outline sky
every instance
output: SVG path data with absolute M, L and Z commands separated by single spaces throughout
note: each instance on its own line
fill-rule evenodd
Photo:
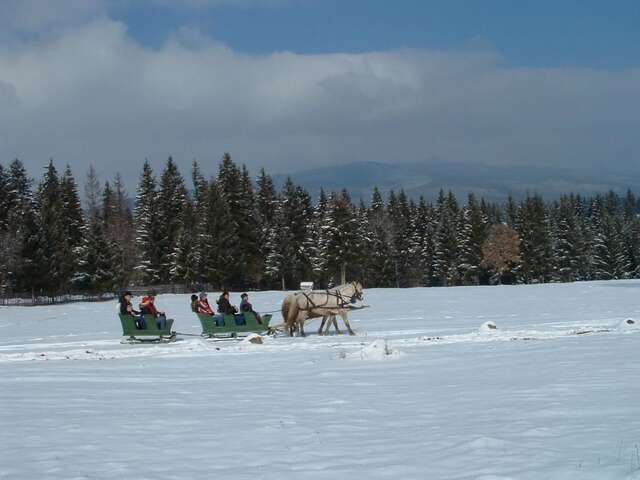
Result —
M 68 162 L 80 177 L 92 163 L 103 178 L 121 172 L 133 187 L 146 157 L 158 172 L 171 154 L 187 177 L 194 158 L 211 174 L 225 150 L 255 172 L 260 166 L 275 174 L 358 161 L 508 166 L 562 166 L 581 172 L 602 168 L 623 174 L 640 168 L 640 3 L 632 0 L 603 1 L 413 0 L 69 0 L 1 0 L 0 5 L 0 163 L 20 157 L 35 177 L 51 157 L 60 168 Z

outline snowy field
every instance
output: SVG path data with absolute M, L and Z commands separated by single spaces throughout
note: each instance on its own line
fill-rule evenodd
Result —
M 214 341 L 186 335 L 170 345 L 122 345 L 115 302 L 74 304 L 49 307 L 0 307 L 0 478 L 17 479 L 476 479 L 480 480 L 531 479 L 640 479 L 640 281 L 622 281 L 532 286 L 389 290 L 365 290 L 365 301 L 371 308 L 354 312 L 351 317 L 357 336 L 266 337 L 262 345 L 239 341 Z M 156 303 L 174 318 L 177 332 L 199 334 L 199 320 L 189 311 L 187 295 L 161 295 Z M 282 292 L 253 293 L 253 306 L 262 311 L 278 309 Z M 314 333 L 319 322 L 312 321 L 307 330 Z M 493 321 L 498 329 L 480 326 Z

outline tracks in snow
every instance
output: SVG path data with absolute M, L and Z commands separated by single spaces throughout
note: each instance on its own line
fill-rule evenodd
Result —
M 498 329 L 487 331 L 470 331 L 458 333 L 461 329 L 413 329 L 364 332 L 356 337 L 340 336 L 323 337 L 312 335 L 305 338 L 266 337 L 264 345 L 256 345 L 241 341 L 219 341 L 197 338 L 183 338 L 171 344 L 133 345 L 121 345 L 119 339 L 107 340 L 76 340 L 68 342 L 51 342 L 52 338 L 42 338 L 43 342 L 33 342 L 33 338 L 25 342 L 0 345 L 0 363 L 34 361 L 69 360 L 99 360 L 156 357 L 169 357 L 271 353 L 327 351 L 356 351 L 377 338 L 385 338 L 390 347 L 397 349 L 427 347 L 441 345 L 489 343 L 493 342 L 540 341 L 582 336 L 603 335 L 620 335 L 640 332 L 638 322 L 626 325 L 622 322 L 615 323 L 615 318 L 597 321 L 583 322 L 550 322 L 534 325 L 529 329 Z

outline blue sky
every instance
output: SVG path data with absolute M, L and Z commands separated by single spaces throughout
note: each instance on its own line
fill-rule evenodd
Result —
M 274 5 L 254 4 L 242 5 L 226 4 L 197 8 L 171 7 L 141 3 L 136 6 L 111 6 L 111 13 L 129 26 L 131 35 L 147 46 L 160 47 L 170 33 L 183 25 L 196 26 L 205 34 L 241 52 L 262 53 L 285 50 L 301 53 L 358 52 L 404 48 L 469 49 L 490 48 L 500 53 L 509 64 L 536 66 L 578 65 L 611 68 L 624 68 L 635 65 L 640 57 L 640 2 L 632 0 L 599 1 L 595 0 L 518 1 L 510 0 L 466 0 L 433 1 L 425 0 L 309 0 L 278 3 Z

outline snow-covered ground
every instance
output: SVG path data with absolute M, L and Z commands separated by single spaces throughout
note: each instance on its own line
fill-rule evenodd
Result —
M 175 343 L 158 345 L 123 345 L 114 302 L 73 304 L 49 307 L 0 307 L 0 479 L 185 479 L 189 478 L 332 479 L 640 479 L 640 281 L 624 281 L 532 286 L 391 290 L 365 290 L 365 301 L 371 308 L 352 313 L 351 320 L 359 335 L 297 338 L 265 338 L 263 345 L 240 341 L 213 341 L 185 335 Z M 157 301 L 174 319 L 177 332 L 199 334 L 198 319 L 189 311 L 188 296 L 162 295 Z M 278 309 L 283 292 L 252 293 L 253 306 L 263 311 Z M 307 329 L 312 333 L 319 323 L 314 320 Z

